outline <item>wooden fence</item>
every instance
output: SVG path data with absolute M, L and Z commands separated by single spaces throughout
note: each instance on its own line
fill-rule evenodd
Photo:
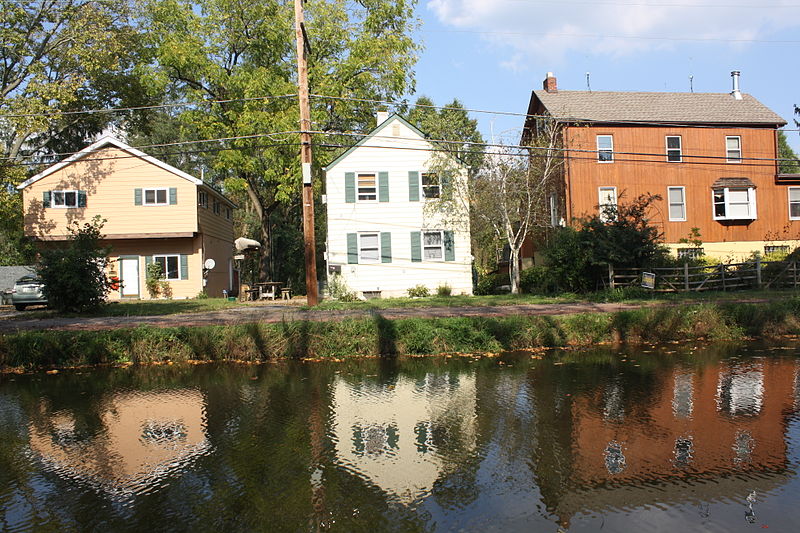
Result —
M 649 272 L 655 274 L 655 290 L 663 292 L 683 292 L 713 290 L 722 291 L 747 289 L 796 288 L 800 285 L 800 269 L 797 261 L 751 261 L 751 262 L 723 264 L 712 266 L 690 266 L 686 262 L 682 267 L 672 268 L 628 269 L 616 268 L 609 264 L 608 284 L 612 288 L 631 286 L 642 286 L 642 272 Z

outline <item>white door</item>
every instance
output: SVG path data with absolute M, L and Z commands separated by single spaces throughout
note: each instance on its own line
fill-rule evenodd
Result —
M 121 267 L 121 296 L 126 297 L 139 296 L 139 256 L 135 257 L 128 257 L 120 259 Z

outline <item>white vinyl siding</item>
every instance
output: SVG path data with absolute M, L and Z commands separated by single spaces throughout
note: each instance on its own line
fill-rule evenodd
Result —
M 668 187 L 669 219 L 671 221 L 686 221 L 686 206 L 685 189 L 682 185 L 675 187 Z

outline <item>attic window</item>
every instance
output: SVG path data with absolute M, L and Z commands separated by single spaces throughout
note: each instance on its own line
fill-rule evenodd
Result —
M 392 136 L 397 137 L 401 136 L 400 135 L 400 125 L 396 123 L 392 125 Z

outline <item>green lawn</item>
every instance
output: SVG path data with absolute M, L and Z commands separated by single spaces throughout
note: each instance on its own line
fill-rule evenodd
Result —
M 179 300 L 151 300 L 110 302 L 95 311 L 78 315 L 73 313 L 59 314 L 52 310 L 37 309 L 21 313 L 13 318 L 26 319 L 65 316 L 87 316 L 106 317 L 129 316 L 153 316 L 214 311 L 240 307 L 247 304 L 236 301 L 230 302 L 221 298 L 209 298 L 205 299 Z

